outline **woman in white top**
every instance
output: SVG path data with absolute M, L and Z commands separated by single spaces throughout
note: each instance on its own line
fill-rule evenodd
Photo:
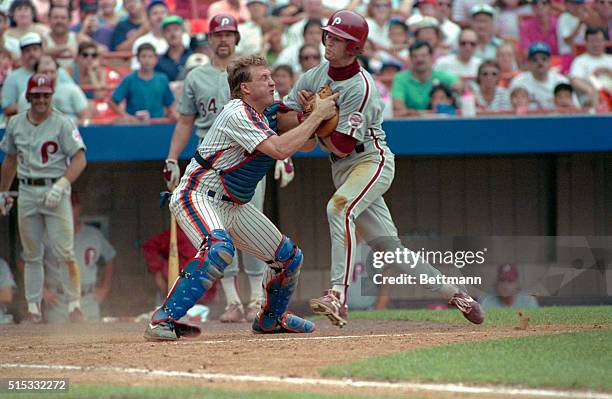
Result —
M 486 60 L 479 66 L 476 82 L 471 85 L 479 112 L 488 112 L 507 111 L 512 109 L 508 91 L 499 85 L 500 79 L 500 68 L 496 61 Z
M 376 48 L 381 50 L 388 49 L 391 45 L 389 38 L 389 27 L 391 18 L 392 4 L 390 0 L 371 0 L 367 9 L 367 16 L 366 20 L 368 25 L 369 31 L 368 39 L 372 41 Z

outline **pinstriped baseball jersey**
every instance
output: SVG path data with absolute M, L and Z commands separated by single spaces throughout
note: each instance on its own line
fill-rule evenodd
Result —
M 184 87 L 177 109 L 179 113 L 186 115 L 192 115 L 196 114 L 195 125 L 197 129 L 196 133 L 198 137 L 203 138 L 205 134 L 211 127 L 215 119 L 230 99 L 230 92 L 226 71 L 221 71 L 209 64 L 197 67 L 188 74 L 185 80 Z
M 27 112 L 20 113 L 9 120 L 4 136 L 0 144 L 0 149 L 8 154 L 16 154 L 18 162 L 17 173 L 18 178 L 57 178 L 63 175 L 66 169 L 69 159 L 85 146 L 77 128 L 69 118 L 60 112 L 53 110 L 47 119 L 38 125 L 33 125 L 27 117 Z
M 193 158 L 187 168 L 182 180 L 190 180 L 192 189 L 198 190 L 204 187 L 208 190 L 225 193 L 238 203 L 245 203 L 250 201 L 256 186 L 273 164 L 275 160 L 254 150 L 258 145 L 276 133 L 269 127 L 265 117 L 243 101 L 238 98 L 230 101 L 216 119 L 197 150 L 200 156 L 213 166 L 197 173 L 197 179 L 194 180 L 194 171 L 203 167 Z
M 384 105 L 371 75 L 362 68 L 359 73 L 348 79 L 340 81 L 335 81 L 328 75 L 329 63 L 325 61 L 318 66 L 306 72 L 298 81 L 287 96 L 283 99 L 284 104 L 296 110 L 301 110 L 301 106 L 298 100 L 297 93 L 301 90 L 307 90 L 316 93 L 322 86 L 329 85 L 333 92 L 341 92 L 337 101 L 340 111 L 339 121 L 336 131 L 353 137 L 358 141 L 364 143 L 374 140 L 373 134 L 378 141 L 385 142 L 385 134 L 382 128 Z M 376 151 L 373 145 L 370 151 Z M 365 146 L 367 150 L 371 146 Z

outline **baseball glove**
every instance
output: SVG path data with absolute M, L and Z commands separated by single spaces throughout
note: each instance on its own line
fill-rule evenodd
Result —
M 315 133 L 320 137 L 326 137 L 330 135 L 336 129 L 339 119 L 339 110 L 336 105 L 336 114 L 331 118 L 322 122 L 319 126 Z M 326 98 L 334 94 L 331 88 L 327 85 L 322 87 L 321 87 L 317 93 L 321 99 Z M 304 107 L 304 120 L 312 113 L 314 106 L 315 96 L 312 96 L 309 102 Z

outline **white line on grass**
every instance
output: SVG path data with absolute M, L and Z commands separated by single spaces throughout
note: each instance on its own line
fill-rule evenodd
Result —
M 154 370 L 135 368 L 83 366 L 62 365 L 26 364 L 6 363 L 0 364 L 0 368 L 63 370 L 68 371 L 117 373 L 122 374 L 138 374 L 156 377 L 166 377 L 173 378 L 177 377 L 199 379 L 211 381 L 240 382 L 273 383 L 303 386 L 312 385 L 342 387 L 367 388 L 416 391 L 435 391 L 439 392 L 515 396 L 532 396 L 562 398 L 600 399 L 612 399 L 610 394 L 587 391 L 567 391 L 544 389 L 516 388 L 504 386 L 466 386 L 459 384 L 441 384 L 427 383 L 393 382 L 362 381 L 350 380 L 286 377 L 259 375 L 241 375 L 218 373 L 208 373 L 177 371 Z

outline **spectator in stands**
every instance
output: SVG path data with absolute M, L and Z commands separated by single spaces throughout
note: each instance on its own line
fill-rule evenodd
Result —
M 99 0 L 99 16 L 100 26 L 109 30 L 112 32 L 115 28 L 119 21 L 120 17 L 116 10 L 117 4 L 117 0 Z M 111 42 L 112 40 L 112 34 L 111 36 Z
M 11 24 L 11 28 L 6 31 L 5 34 L 18 40 L 28 33 L 36 33 L 41 36 L 49 30 L 48 27 L 37 22 L 36 9 L 30 0 L 14 0 L 9 9 L 9 15 Z
M 290 91 L 295 81 L 295 76 L 292 68 L 288 65 L 277 65 L 273 70 L 272 75 L 272 79 L 274 80 L 278 94 L 280 99 L 284 98 Z
M 432 111 L 435 114 L 455 115 L 457 108 L 456 102 L 451 89 L 449 86 L 443 83 L 440 83 L 433 86 L 429 94 L 429 104 L 428 109 Z
M 320 55 L 324 53 L 325 49 L 322 43 L 321 37 L 322 39 L 321 21 L 317 19 L 312 20 L 308 20 L 306 24 L 304 25 L 303 38 L 300 42 L 302 44 L 293 44 L 285 48 L 280 54 L 274 65 L 287 64 L 293 67 L 296 74 L 303 72 L 300 65 L 299 53 L 303 45 L 311 45 L 319 48 Z
M 326 22 L 325 14 L 320 0 L 303 0 L 304 14 L 304 18 L 294 23 L 288 28 L 286 33 L 284 34 L 282 43 L 284 47 L 294 45 L 301 46 L 303 43 L 303 34 L 305 25 L 311 20 L 319 20 L 323 26 Z
M 43 55 L 35 67 L 34 71 L 48 76 L 55 84 L 54 94 L 52 98 L 52 106 L 69 117 L 76 123 L 80 125 L 88 125 L 91 118 L 91 111 L 88 105 L 87 99 L 80 87 L 71 82 L 58 82 L 57 75 L 59 68 L 59 63 L 49 55 Z M 19 98 L 18 107 L 18 112 L 23 112 L 30 108 L 30 102 L 25 98 L 25 90 Z
M 510 42 L 505 42 L 497 48 L 496 60 L 499 66 L 500 70 L 500 86 L 504 87 L 508 87 L 511 81 L 514 77 L 520 73 L 517 63 L 516 58 L 515 51 L 515 46 Z
M 74 82 L 81 87 L 88 87 L 84 92 L 88 99 L 101 98 L 107 96 L 104 90 L 106 83 L 107 71 L 100 65 L 99 52 L 98 46 L 94 43 L 89 41 L 80 44 L 78 48 L 78 54 L 71 68 L 71 75 Z
M 436 10 L 437 2 L 436 0 L 417 0 L 415 6 L 418 10 L 419 14 L 424 17 L 427 16 L 432 17 L 436 17 L 437 19 L 437 14 Z
M 49 10 L 49 20 L 51 31 L 43 36 L 44 42 L 44 52 L 50 55 L 58 60 L 62 66 L 71 64 L 77 53 L 78 47 L 77 35 L 69 30 L 70 22 L 70 15 L 69 11 L 66 7 L 52 6 Z
M 36 33 L 31 32 L 23 35 L 19 42 L 21 51 L 21 67 L 10 72 L 7 76 L 2 87 L 2 101 L 1 105 L 5 115 L 9 117 L 17 113 L 17 108 L 19 96 L 24 92 L 27 86 L 27 81 L 33 73 L 34 67 L 42 55 L 42 38 Z
M 152 0 L 147 7 L 147 16 L 150 32 L 140 37 L 133 42 L 132 53 L 135 54 L 140 45 L 147 43 L 151 44 L 156 50 L 158 56 L 163 55 L 168 49 L 168 44 L 163 34 L 161 25 L 162 21 L 168 14 L 168 5 L 162 0 Z M 185 48 L 189 47 L 190 42 L 190 38 L 187 33 L 183 33 L 182 37 L 182 41 Z M 132 57 L 131 70 L 137 70 L 139 67 L 136 57 Z
M 414 27 L 414 34 L 415 40 L 419 40 L 427 42 L 433 48 L 433 59 L 435 60 L 448 53 L 448 49 L 444 46 L 442 33 L 439 27 L 439 23 L 437 19 L 433 17 L 426 16 L 416 23 Z
M 524 114 L 531 110 L 537 109 L 535 104 L 531 103 L 529 91 L 525 87 L 521 86 L 517 86 L 510 89 L 510 99 L 512 108 L 516 114 Z
M 12 71 L 13 59 L 12 53 L 8 50 L 6 48 L 0 47 L 0 88 L 1 88 L 8 74 Z
M 524 54 L 532 42 L 543 42 L 547 44 L 551 50 L 551 55 L 558 55 L 557 26 L 557 17 L 553 14 L 549 0 L 533 0 L 533 16 L 522 20 L 519 27 L 520 34 L 519 47 Z
M 475 6 L 471 9 L 472 21 L 472 27 L 476 32 L 478 36 L 478 46 L 475 53 L 476 56 L 482 59 L 495 59 L 497 48 L 504 42 L 494 34 L 495 30 L 494 22 L 495 14 L 495 9 L 489 5 L 485 4 L 480 4 Z
M 452 8 L 453 0 L 438 0 L 436 6 L 436 17 L 440 24 L 440 30 L 442 31 L 444 38 L 444 42 L 447 46 L 452 48 L 456 45 L 461 29 L 461 27 L 457 24 L 451 20 L 452 12 Z
M 393 118 L 393 113 L 392 86 L 395 75 L 402 69 L 402 64 L 390 60 L 383 63 L 381 68 L 377 74 L 375 79 L 375 83 L 384 104 L 383 117 L 386 119 Z
M 460 80 L 454 75 L 441 71 L 432 68 L 433 62 L 433 48 L 426 42 L 418 40 L 410 47 L 410 54 L 412 65 L 410 69 L 396 74 L 394 79 L 392 88 L 393 108 L 395 117 L 415 116 L 421 115 L 421 111 L 427 110 L 430 99 L 429 95 L 432 87 L 435 83 L 440 82 L 445 83 L 450 86 L 459 91 L 461 87 Z
M 597 95 L 595 85 L 592 83 L 603 78 L 607 81 L 612 81 L 612 55 L 606 53 L 606 48 L 608 41 L 608 34 L 603 28 L 593 27 L 588 27 L 585 33 L 586 53 L 582 54 L 575 58 L 571 66 L 569 76 L 574 87 L 580 92 L 589 93 L 592 97 Z
M 475 6 L 489 5 L 493 4 L 495 0 L 454 0 L 453 5 L 452 14 L 453 18 L 452 19 L 462 27 L 469 27 L 473 22 L 473 15 L 472 11 Z
M 573 98 L 574 98 L 574 92 L 573 88 L 571 84 L 563 83 L 559 83 L 554 89 L 554 102 L 555 108 L 557 112 L 568 113 L 578 112 L 581 110 L 575 106 Z
M 533 308 L 539 306 L 537 302 L 536 298 L 521 291 L 519 283 L 519 274 L 517 266 L 513 264 L 506 264 L 498 266 L 497 281 L 495 285 L 495 294 L 487 295 L 482 299 L 481 304 L 484 308 Z
M 565 0 L 565 7 L 566 11 L 559 16 L 557 24 L 557 37 L 559 53 L 561 57 L 561 73 L 568 73 L 573 57 L 573 48 L 575 44 L 584 44 L 585 23 L 587 16 L 587 10 L 583 0 Z
M 268 15 L 268 0 L 247 0 L 247 6 L 250 16 L 250 20 L 239 24 L 238 28 L 241 38 L 240 42 L 236 48 L 236 53 L 240 55 L 252 55 L 260 53 L 263 45 L 263 40 L 262 25 Z
M 20 56 L 19 40 L 9 35 L 5 34 L 8 28 L 9 24 L 9 19 L 6 13 L 0 10 L 0 46 L 10 51 L 13 59 L 18 59 Z
M 370 1 L 367 7 L 367 14 L 366 19 L 369 29 L 368 37 L 373 43 L 376 50 L 387 50 L 391 45 L 389 38 L 389 31 L 392 7 L 391 0 L 370 0 Z
M 183 23 L 183 19 L 178 16 L 172 15 L 165 18 L 162 22 L 162 29 L 164 37 L 168 44 L 168 51 L 160 57 L 155 69 L 158 72 L 164 73 L 168 77 L 169 81 L 174 81 L 178 79 L 185 67 L 185 64 L 188 58 L 192 53 L 190 49 L 185 48 L 182 41 L 182 36 L 184 32 Z
M 479 112 L 491 112 L 508 111 L 512 109 L 508 90 L 500 86 L 500 66 L 494 61 L 488 60 L 479 65 L 476 82 L 470 85 L 471 90 L 476 100 L 476 105 Z
M 144 0 L 124 0 L 123 4 L 126 11 L 127 15 L 118 22 L 113 31 L 111 41 L 110 50 L 115 51 L 127 51 L 131 50 L 135 40 L 148 32 L 149 28 L 144 6 Z
M 112 30 L 103 26 L 98 16 L 98 5 L 96 0 L 81 0 L 79 6 L 80 22 L 74 25 L 71 30 L 78 33 L 78 38 L 79 42 L 88 41 L 92 41 L 104 47 L 102 48 L 109 48 L 110 46 L 112 35 Z
M 374 46 L 369 39 L 365 43 L 362 54 L 358 55 L 358 60 L 366 70 L 372 74 L 376 74 L 380 69 L 382 67 L 383 61 L 378 52 L 375 51 Z
M 586 25 L 589 26 L 602 28 L 607 30 L 608 34 L 612 33 L 612 2 L 609 0 L 594 0 L 587 9 L 588 11 L 588 15 L 586 19 Z
M 276 17 L 269 17 L 262 23 L 263 43 L 260 55 L 265 58 L 267 63 L 270 65 L 277 65 L 277 60 L 280 54 L 283 50 L 282 39 L 282 26 L 279 19 Z
M 525 0 L 496 0 L 494 6 L 499 10 L 496 17 L 495 24 L 496 28 L 495 30 L 497 35 L 504 40 L 516 42 L 519 40 L 519 17 L 532 14 L 532 9 L 530 5 L 525 4 Z
M 0 325 L 9 324 L 13 324 L 13 316 L 8 313 L 8 307 L 12 305 L 13 301 L 14 293 L 16 286 L 14 279 L 9 266 L 6 261 L 0 258 Z
M 305 44 L 300 48 L 299 55 L 299 61 L 301 72 L 303 73 L 319 65 L 321 61 L 321 54 L 319 46 L 309 44 Z
M 458 50 L 456 54 L 449 54 L 438 58 L 435 64 L 435 68 L 442 71 L 451 73 L 463 79 L 473 79 L 477 76 L 478 69 L 483 60 L 474 56 L 476 48 L 478 44 L 478 37 L 475 31 L 469 28 L 464 28 L 460 34 L 458 44 Z
M 531 102 L 535 104 L 538 109 L 550 110 L 554 108 L 554 87 L 560 83 L 568 83 L 567 78 L 552 70 L 550 61 L 551 51 L 547 43 L 537 42 L 528 47 L 528 71 L 521 73 L 514 78 L 511 83 L 511 90 L 520 85 L 528 90 Z
M 240 23 L 248 21 L 250 17 L 246 4 L 246 0 L 217 0 L 212 3 L 208 9 L 207 17 L 209 20 L 215 16 L 221 14 L 228 14 L 232 16 Z
M 174 96 L 170 88 L 168 78 L 163 74 L 153 71 L 158 60 L 155 48 L 149 43 L 144 43 L 138 47 L 136 54 L 140 65 L 140 69 L 127 75 L 113 93 L 109 103 L 110 107 L 128 123 L 137 123 L 141 121 L 146 121 L 150 118 L 170 117 L 173 121 L 177 119 L 174 104 Z M 119 105 L 126 99 L 125 110 Z
M 394 20 L 390 23 L 389 30 L 389 37 L 391 45 L 387 50 L 381 50 L 377 51 L 377 56 L 384 62 L 392 62 L 407 66 L 409 63 L 408 39 L 408 26 L 404 23 L 398 20 Z

